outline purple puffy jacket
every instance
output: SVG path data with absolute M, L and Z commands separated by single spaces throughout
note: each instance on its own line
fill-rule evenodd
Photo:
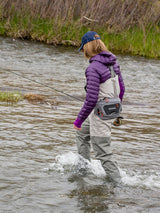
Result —
M 120 88 L 120 93 L 119 98 L 122 100 L 124 94 L 125 88 L 123 80 L 118 63 L 116 61 L 116 56 L 109 52 L 104 51 L 96 55 L 89 60 L 90 64 L 86 70 L 85 73 L 86 78 L 87 82 L 86 88 L 87 88 L 85 101 L 83 106 L 79 113 L 77 118 L 75 122 L 74 123 L 76 126 L 80 128 L 85 119 L 86 119 L 94 108 L 98 100 L 99 92 L 99 88 L 100 84 L 105 82 L 107 79 L 111 78 L 111 74 L 109 68 L 106 66 L 113 66 L 113 68 L 115 72 L 118 76 Z

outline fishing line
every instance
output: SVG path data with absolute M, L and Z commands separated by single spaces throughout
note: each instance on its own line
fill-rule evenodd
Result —
M 36 81 L 29 78 L 23 76 L 12 70 L 13 71 L 11 71 L 7 69 L 4 69 L 0 68 L 3 70 L 16 75 L 22 78 L 27 79 L 27 80 L 43 86 L 55 91 L 71 98 L 76 100 L 80 102 L 82 102 L 84 101 L 80 99 L 66 93 L 56 89 L 47 85 Z M 114 125 L 116 126 L 120 126 L 122 124 L 121 119 L 123 119 L 123 117 L 119 117 L 115 120 Z
M 73 96 L 61 91 L 47 85 L 43 83 L 41 83 L 37 81 L 31 79 L 23 76 L 19 74 L 18 73 L 13 71 L 14 70 L 11 71 L 7 69 L 2 69 L 2 70 L 9 72 L 18 76 L 22 78 L 27 79 L 27 80 L 35 83 L 43 86 L 55 91 L 69 97 L 78 101 L 82 102 L 84 101 L 78 98 Z

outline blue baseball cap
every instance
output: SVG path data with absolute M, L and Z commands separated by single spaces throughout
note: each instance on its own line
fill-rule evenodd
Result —
M 100 39 L 100 37 L 96 32 L 92 31 L 88 31 L 87 33 L 83 35 L 82 40 L 82 42 L 80 48 L 77 50 L 80 51 L 82 49 L 85 44 L 91 41 L 95 40 Z M 98 35 L 98 37 L 95 37 L 95 35 Z

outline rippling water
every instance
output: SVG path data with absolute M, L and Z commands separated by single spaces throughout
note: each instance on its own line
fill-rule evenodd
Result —
M 74 168 L 78 161 L 78 157 L 75 142 L 75 132 L 73 128 L 73 122 L 77 115 L 82 104 L 50 89 L 41 85 L 31 82 L 12 73 L 13 71 L 23 76 L 47 85 L 74 96 L 83 99 L 85 94 L 83 88 L 85 84 L 84 72 L 88 62 L 74 49 L 41 44 L 39 43 L 0 38 L 0 90 L 19 91 L 23 93 L 31 92 L 47 96 L 48 102 L 52 102 L 52 107 L 44 103 L 32 103 L 25 100 L 13 105 L 7 105 L 7 103 L 0 102 L 0 178 L 0 212 L 47 212 L 79 212 L 110 212 L 118 213 L 125 212 L 129 213 L 138 212 L 149 212 L 160 213 L 160 157 L 160 147 L 159 143 L 160 139 L 160 80 L 160 61 L 138 57 L 125 56 L 119 55 L 117 56 L 121 69 L 126 87 L 126 92 L 124 97 L 123 112 L 123 125 L 119 127 L 113 127 L 112 140 L 112 145 L 115 158 L 118 162 L 124 185 L 122 188 L 112 188 L 104 181 L 104 172 L 99 162 L 95 160 L 93 151 L 92 154 L 92 160 L 89 166 L 90 175 L 83 177 L 71 178 Z

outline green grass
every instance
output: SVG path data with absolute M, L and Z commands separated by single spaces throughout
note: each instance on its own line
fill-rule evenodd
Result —
M 85 33 L 89 30 L 93 30 L 98 32 L 101 36 L 102 39 L 107 46 L 110 51 L 117 51 L 121 53 L 128 53 L 134 55 L 138 55 L 146 57 L 156 58 L 160 59 L 160 26 L 154 26 L 151 28 L 141 29 L 135 26 L 131 29 L 117 33 L 115 32 L 109 33 L 104 27 L 100 26 L 93 27 L 85 26 L 77 20 L 73 20 L 65 21 L 60 19 L 51 20 L 53 19 L 44 19 L 37 17 L 32 17 L 27 13 L 23 15 L 16 13 L 9 19 L 0 19 L 0 35 L 4 35 L 16 38 L 22 38 L 27 39 L 36 40 L 50 44 L 58 44 L 78 46 L 81 42 L 81 39 L 84 33 Z
M 160 28 L 156 28 L 156 27 L 149 30 L 148 30 L 146 34 L 141 30 L 138 28 L 136 27 L 126 31 L 116 34 L 110 34 L 106 32 L 104 33 L 102 33 L 102 38 L 107 45 L 110 50 L 118 51 L 122 53 L 129 53 L 133 55 L 137 55 L 154 58 L 160 58 Z
M 23 100 L 23 97 L 21 93 L 17 92 L 10 92 L 8 91 L 4 92 L 0 91 L 0 101 L 3 102 L 17 103 L 18 101 Z

